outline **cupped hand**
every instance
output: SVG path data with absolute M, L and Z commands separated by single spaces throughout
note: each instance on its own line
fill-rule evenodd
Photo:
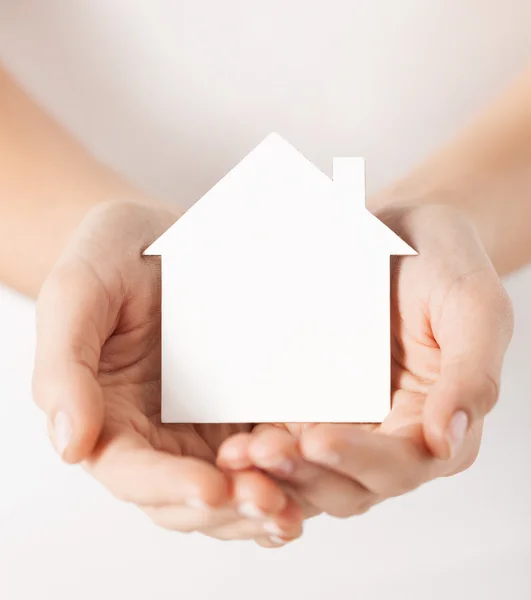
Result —
M 166 208 L 129 203 L 114 203 L 95 208 L 86 217 L 42 288 L 37 303 L 37 344 L 33 388 L 36 402 L 47 414 L 51 439 L 64 460 L 71 463 L 82 462 L 86 469 L 118 498 L 139 505 L 158 525 L 181 531 L 197 531 L 222 539 L 255 539 L 265 546 L 276 546 L 301 534 L 301 514 L 299 506 L 270 478 L 254 469 L 229 475 L 215 465 L 216 453 L 221 443 L 235 433 L 250 431 L 250 425 L 165 425 L 160 420 L 160 263 L 155 257 L 142 257 L 142 251 L 179 217 Z
M 484 417 L 497 401 L 504 355 L 512 335 L 513 319 L 510 301 L 472 224 L 458 212 L 445 206 L 422 206 L 390 209 L 378 216 L 418 251 L 419 255 L 392 259 L 392 338 L 391 412 L 381 425 L 332 424 L 288 424 L 262 425 L 249 432 L 242 432 L 223 443 L 219 451 L 218 464 L 236 471 L 254 466 L 291 485 L 304 503 L 307 515 L 323 511 L 340 518 L 361 513 L 385 499 L 405 493 L 432 479 L 461 472 L 473 463 L 479 451 Z

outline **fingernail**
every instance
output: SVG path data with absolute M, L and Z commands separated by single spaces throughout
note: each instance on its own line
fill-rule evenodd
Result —
M 455 413 L 451 419 L 448 428 L 447 437 L 451 450 L 452 456 L 455 455 L 462 445 L 465 439 L 467 433 L 469 422 L 467 414 L 461 410 Z
M 238 507 L 238 513 L 242 516 L 253 519 L 259 519 L 264 518 L 265 514 L 262 510 L 257 507 L 253 502 L 248 501 L 241 503 Z
M 270 534 L 272 534 L 272 536 L 282 536 L 285 532 L 280 528 L 276 522 L 272 521 L 267 521 L 263 526 L 264 531 Z
M 62 457 L 67 449 L 71 442 L 73 430 L 71 418 L 65 412 L 61 411 L 56 414 L 56 415 L 53 421 L 53 440 L 54 446 L 59 455 Z
M 269 539 L 273 544 L 278 545 L 285 545 L 287 542 L 287 540 L 285 540 L 277 536 L 273 535 L 269 537 Z
M 185 504 L 189 507 L 194 509 L 205 510 L 209 508 L 207 504 L 202 500 L 194 497 L 195 498 L 188 498 L 185 502 Z

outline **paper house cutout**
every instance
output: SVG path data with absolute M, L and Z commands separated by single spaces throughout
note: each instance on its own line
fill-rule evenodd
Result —
M 364 159 L 358 158 L 334 158 L 332 181 L 278 134 L 269 135 L 143 253 L 162 256 L 162 422 L 197 423 L 246 422 L 381 422 L 390 410 L 390 255 L 411 255 L 417 253 L 365 209 Z

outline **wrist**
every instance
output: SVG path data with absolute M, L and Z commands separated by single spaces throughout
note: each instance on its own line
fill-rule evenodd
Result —
M 475 230 L 489 256 L 494 263 L 497 259 L 497 243 L 496 228 L 492 226 L 487 217 L 488 213 L 483 202 L 484 196 L 479 193 L 476 186 L 463 183 L 445 186 L 439 185 L 431 185 L 427 182 L 416 181 L 412 178 L 403 180 L 368 199 L 367 209 L 393 229 L 392 222 L 401 219 L 398 215 L 424 212 L 424 209 L 449 210 L 457 212 L 469 222 Z
M 2 269 L 4 281 L 13 288 L 31 297 L 36 297 L 44 280 L 71 245 L 75 243 L 79 233 L 87 222 L 109 215 L 120 215 L 125 216 L 133 212 L 139 214 L 138 221 L 144 222 L 144 228 L 139 225 L 134 232 L 135 238 L 131 243 L 145 244 L 146 248 L 150 241 L 150 215 L 156 212 L 162 214 L 161 220 L 170 225 L 181 216 L 183 211 L 177 206 L 171 206 L 138 191 L 124 187 L 120 189 L 109 190 L 107 194 L 85 192 L 74 201 L 65 198 L 63 202 L 58 199 L 49 208 L 43 221 L 25 232 L 26 239 L 18 239 L 18 268 L 10 260 Z M 27 236 L 34 230 L 38 230 L 39 236 L 33 239 Z M 116 226 L 120 228 L 120 219 L 116 218 Z M 123 220 L 123 227 L 128 228 L 127 221 Z M 155 237 L 163 232 L 157 230 Z

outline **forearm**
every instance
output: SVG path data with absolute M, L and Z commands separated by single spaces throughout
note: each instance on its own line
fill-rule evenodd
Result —
M 370 208 L 377 211 L 384 205 L 406 203 L 441 203 L 455 206 L 468 215 L 475 223 L 494 263 L 500 273 L 505 274 L 531 261 L 531 70 L 521 77 L 512 88 L 490 107 L 463 133 L 401 181 L 371 200 Z
M 111 170 L 94 159 L 73 138 L 31 101 L 0 66 L 0 280 L 25 294 L 35 296 L 72 232 L 92 207 L 103 202 L 122 199 L 147 201 L 142 194 L 130 186 Z

